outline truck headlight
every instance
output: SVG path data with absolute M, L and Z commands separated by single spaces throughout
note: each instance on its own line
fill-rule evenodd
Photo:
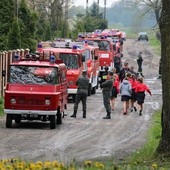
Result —
M 11 100 L 11 104 L 16 104 L 16 99 L 12 98 Z
M 45 100 L 45 105 L 50 105 L 50 100 Z

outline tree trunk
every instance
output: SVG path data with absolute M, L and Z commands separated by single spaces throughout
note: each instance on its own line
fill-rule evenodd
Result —
M 170 1 L 164 0 L 162 0 L 162 12 L 160 20 L 161 41 L 161 54 L 162 74 L 162 91 L 163 97 L 162 116 L 162 122 L 161 120 L 162 128 L 162 132 L 161 139 L 159 145 L 157 149 L 157 153 L 161 154 L 165 156 L 170 156 L 170 28 L 169 30 L 170 26 Z

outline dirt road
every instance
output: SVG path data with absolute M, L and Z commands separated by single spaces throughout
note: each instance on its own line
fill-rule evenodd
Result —
M 20 125 L 10 129 L 5 128 L 5 117 L 0 119 L 0 138 L 1 136 L 0 145 L 0 159 L 7 158 L 19 157 L 25 160 L 56 160 L 67 162 L 74 160 L 81 161 L 93 159 L 112 157 L 116 159 L 122 159 L 141 147 L 146 141 L 146 131 L 150 124 L 151 116 L 154 112 L 156 110 L 160 108 L 162 103 L 162 98 L 161 81 L 157 80 L 158 72 L 158 63 L 160 56 L 156 56 L 153 52 L 152 48 L 149 46 L 148 42 L 138 42 L 135 40 L 127 39 L 124 45 L 124 55 L 123 60 L 128 61 L 130 65 L 134 65 L 136 69 L 136 57 L 139 51 L 142 51 L 144 60 L 143 72 L 145 76 L 145 82 L 150 88 L 152 92 L 153 96 L 146 95 L 146 97 L 143 116 L 139 116 L 136 112 L 132 112 L 127 115 L 123 115 L 122 104 L 119 96 L 116 101 L 115 111 L 111 113 L 112 118 L 109 120 L 104 120 L 103 118 L 106 114 L 103 104 L 102 92 L 99 88 L 95 95 L 89 96 L 87 104 L 88 108 L 87 113 L 87 118 L 83 120 L 82 116 L 81 105 L 79 105 L 79 110 L 76 119 L 70 117 L 73 111 L 73 103 L 68 103 L 68 108 L 66 112 L 68 116 L 65 117 L 62 125 L 56 126 L 58 127 L 52 131 L 49 127 L 49 123 L 25 122 Z

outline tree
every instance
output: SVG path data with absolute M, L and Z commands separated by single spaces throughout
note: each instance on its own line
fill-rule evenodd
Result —
M 160 142 L 158 147 L 157 150 L 158 153 L 163 155 L 166 156 L 170 156 L 170 104 L 169 106 L 170 100 L 170 28 L 169 30 L 170 26 L 170 1 L 164 0 L 162 0 L 162 11 L 160 21 L 161 41 L 161 54 L 162 74 L 162 91 L 163 97 L 162 116 L 162 122 L 161 120 L 162 128 L 162 133 Z
M 20 31 L 19 25 L 17 19 L 14 19 L 14 21 L 12 25 L 12 27 L 10 31 L 8 36 L 7 49 L 10 50 L 20 49 L 21 47 Z
M 0 0 L 0 50 L 6 50 L 6 46 L 8 35 L 9 32 L 13 22 L 14 16 L 14 5 L 13 0 L 7 0 L 9 1 L 4 0 Z
M 20 5 L 19 3 L 18 13 L 18 17 L 20 26 L 21 34 L 21 48 L 25 49 L 26 48 L 30 48 L 31 51 L 35 51 L 36 45 L 35 36 L 36 26 L 35 28 L 36 24 L 38 18 L 36 13 L 31 11 L 28 7 L 26 2 L 24 1 L 26 0 L 21 0 Z

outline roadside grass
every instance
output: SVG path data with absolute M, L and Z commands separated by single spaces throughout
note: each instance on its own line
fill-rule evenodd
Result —
M 3 106 L 3 98 L 0 98 L 0 116 L 3 116 L 4 115 Z
M 152 31 L 150 32 L 149 33 L 149 42 L 150 46 L 152 46 L 156 54 L 158 54 L 160 57 L 161 53 L 161 42 L 156 38 L 155 34 L 156 33 Z

